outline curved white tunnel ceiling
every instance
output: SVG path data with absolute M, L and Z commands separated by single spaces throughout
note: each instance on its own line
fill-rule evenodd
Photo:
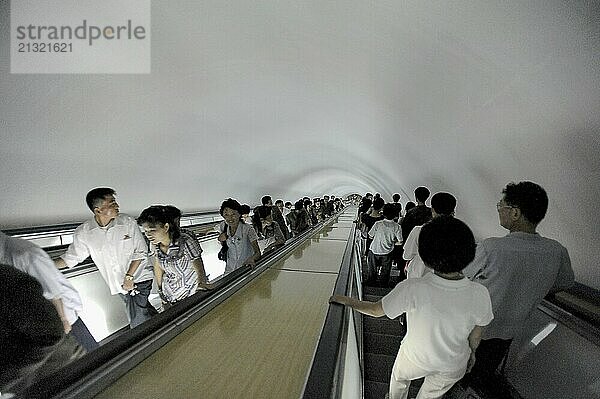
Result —
M 507 181 L 534 180 L 546 188 L 552 203 L 540 231 L 565 243 L 571 254 L 579 281 L 600 289 L 596 265 L 600 255 L 597 201 L 600 195 L 600 83 L 600 13 L 595 2 L 538 1 L 489 4 L 476 1 L 304 1 L 223 2 L 153 0 L 152 5 L 152 73 L 148 75 L 21 75 L 9 73 L 9 2 L 1 2 L 0 110 L 2 186 L 0 222 L 3 228 L 83 219 L 89 215 L 82 198 L 91 186 L 108 185 L 117 188 L 122 210 L 134 215 L 151 203 L 172 203 L 186 210 L 215 209 L 224 197 L 233 196 L 253 204 L 265 193 L 292 201 L 303 195 L 344 194 L 380 191 L 385 197 L 400 191 L 405 203 L 416 185 L 454 192 L 459 200 L 457 215 L 467 221 L 479 237 L 502 234 L 494 207 Z

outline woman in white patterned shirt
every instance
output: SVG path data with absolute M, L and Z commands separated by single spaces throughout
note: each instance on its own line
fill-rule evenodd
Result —
M 154 249 L 150 252 L 154 255 L 154 270 L 155 276 L 163 302 L 174 303 L 194 294 L 198 290 L 203 290 L 213 288 L 208 282 L 201 256 L 202 248 L 194 235 L 187 232 L 182 234 L 177 222 L 172 217 L 172 213 L 165 206 L 155 205 L 146 209 L 139 215 L 138 222 Z

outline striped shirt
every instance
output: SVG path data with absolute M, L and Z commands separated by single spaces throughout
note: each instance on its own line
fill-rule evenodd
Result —
M 195 293 L 198 286 L 198 276 L 193 265 L 193 260 L 201 258 L 202 249 L 198 241 L 193 235 L 183 231 L 177 242 L 172 242 L 166 254 L 156 246 L 155 251 L 158 258 L 158 262 L 161 268 L 164 272 L 162 286 L 163 292 L 169 302 L 173 302 L 181 300 Z

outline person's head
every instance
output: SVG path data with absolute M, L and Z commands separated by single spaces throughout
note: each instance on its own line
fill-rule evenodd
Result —
M 366 198 L 372 201 L 373 199 L 373 194 L 369 192 L 367 192 L 364 197 L 365 198 Z
M 271 206 L 270 206 L 262 205 L 264 206 L 260 206 L 255 210 L 255 214 L 257 214 L 263 228 L 264 227 L 269 226 L 272 222 L 273 221 L 272 216 L 272 210 Z
M 290 201 L 286 201 L 284 205 L 286 208 L 291 209 L 292 207 L 292 203 Z
M 303 200 L 303 201 L 305 208 L 309 208 L 312 204 L 312 201 L 309 199 L 307 198 Z
M 475 240 L 472 232 L 466 224 L 458 219 L 450 216 L 442 215 L 424 224 L 419 235 L 419 245 L 418 251 L 421 258 L 427 266 L 440 273 L 447 273 L 458 272 L 462 270 L 474 259 L 476 246 Z
M 414 192 L 417 202 L 424 204 L 425 202 L 428 198 L 430 194 L 430 190 L 426 187 L 422 186 L 416 188 Z
M 548 198 L 547 194 L 543 188 L 537 184 L 529 181 L 525 181 L 517 183 L 510 182 L 502 191 L 503 197 L 497 205 L 497 209 L 499 213 L 500 224 L 504 227 L 510 230 L 514 225 L 524 223 L 536 226 L 544 219 L 548 206 Z
M 457 203 L 456 199 L 452 194 L 445 192 L 438 192 L 432 196 L 431 203 L 432 210 L 435 216 L 446 215 L 453 216 L 455 211 L 456 203 Z
M 412 209 L 416 207 L 416 204 L 413 202 L 412 201 L 408 201 L 405 206 L 405 211 L 407 212 Z
M 284 207 L 284 203 L 283 200 L 279 199 L 278 198 L 275 202 L 275 206 L 277 206 L 277 208 L 281 211 L 282 211 Z
M 381 194 L 377 192 L 374 194 L 373 200 L 374 199 L 376 199 L 381 197 Z
M 222 202 L 220 209 L 220 213 L 223 218 L 228 225 L 237 225 L 241 218 L 241 207 L 240 203 L 236 200 L 231 198 L 229 198 Z
M 397 203 L 400 199 L 401 198 L 400 194 L 396 193 L 394 194 L 393 194 L 392 198 L 393 202 Z
M 301 211 L 304 207 L 304 203 L 303 200 L 298 200 L 294 205 L 294 209 L 297 211 Z
M 156 245 L 160 243 L 167 245 L 180 237 L 180 229 L 174 219 L 175 214 L 174 210 L 162 205 L 153 205 L 143 210 L 139 217 L 137 219 L 137 223 L 141 226 L 144 233 L 150 242 Z
M 372 200 L 364 196 L 359 207 L 359 211 L 360 213 L 364 213 L 368 211 L 372 204 Z
M 86 202 L 89 208 L 94 214 L 97 217 L 107 220 L 114 219 L 119 213 L 119 206 L 115 198 L 116 193 L 114 189 L 106 187 L 98 187 L 100 188 L 95 188 L 88 192 L 86 196 Z
M 324 201 L 327 202 L 329 201 L 329 196 L 327 195 L 324 196 Z
M 180 221 L 182 214 L 181 210 L 178 208 L 172 205 L 165 205 L 164 207 L 167 213 L 168 212 L 169 213 L 169 217 L 178 225 L 176 226 L 180 226 Z
M 373 208 L 375 211 L 379 211 L 384 207 L 385 203 L 385 201 L 380 197 L 376 197 L 373 201 Z
M 271 206 L 273 205 L 271 196 L 267 195 L 266 195 L 262 197 L 261 201 L 262 205 L 267 205 Z
M 388 220 L 392 220 L 399 215 L 397 211 L 393 204 L 388 204 L 383 205 L 383 214 L 384 218 Z

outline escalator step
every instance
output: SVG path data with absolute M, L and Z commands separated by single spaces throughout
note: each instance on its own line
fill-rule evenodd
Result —
M 365 332 L 363 340 L 364 348 L 364 352 L 368 353 L 381 354 L 391 356 L 396 356 L 398 352 L 402 338 L 400 336 Z
M 377 318 L 365 316 L 363 319 L 363 331 L 366 333 L 373 333 L 390 335 L 394 335 L 403 337 L 406 332 L 405 326 L 400 323 L 399 319 L 389 319 L 386 317 Z
M 371 381 L 365 381 L 364 390 L 364 399 L 383 399 L 388 392 L 389 384 L 387 381 L 386 383 Z
M 391 291 L 391 288 L 377 287 L 365 285 L 363 285 L 363 294 L 380 296 L 380 297 L 384 296 Z
M 365 353 L 364 356 L 365 380 L 384 383 L 388 383 L 395 358 L 395 356 L 390 356 L 379 354 Z

